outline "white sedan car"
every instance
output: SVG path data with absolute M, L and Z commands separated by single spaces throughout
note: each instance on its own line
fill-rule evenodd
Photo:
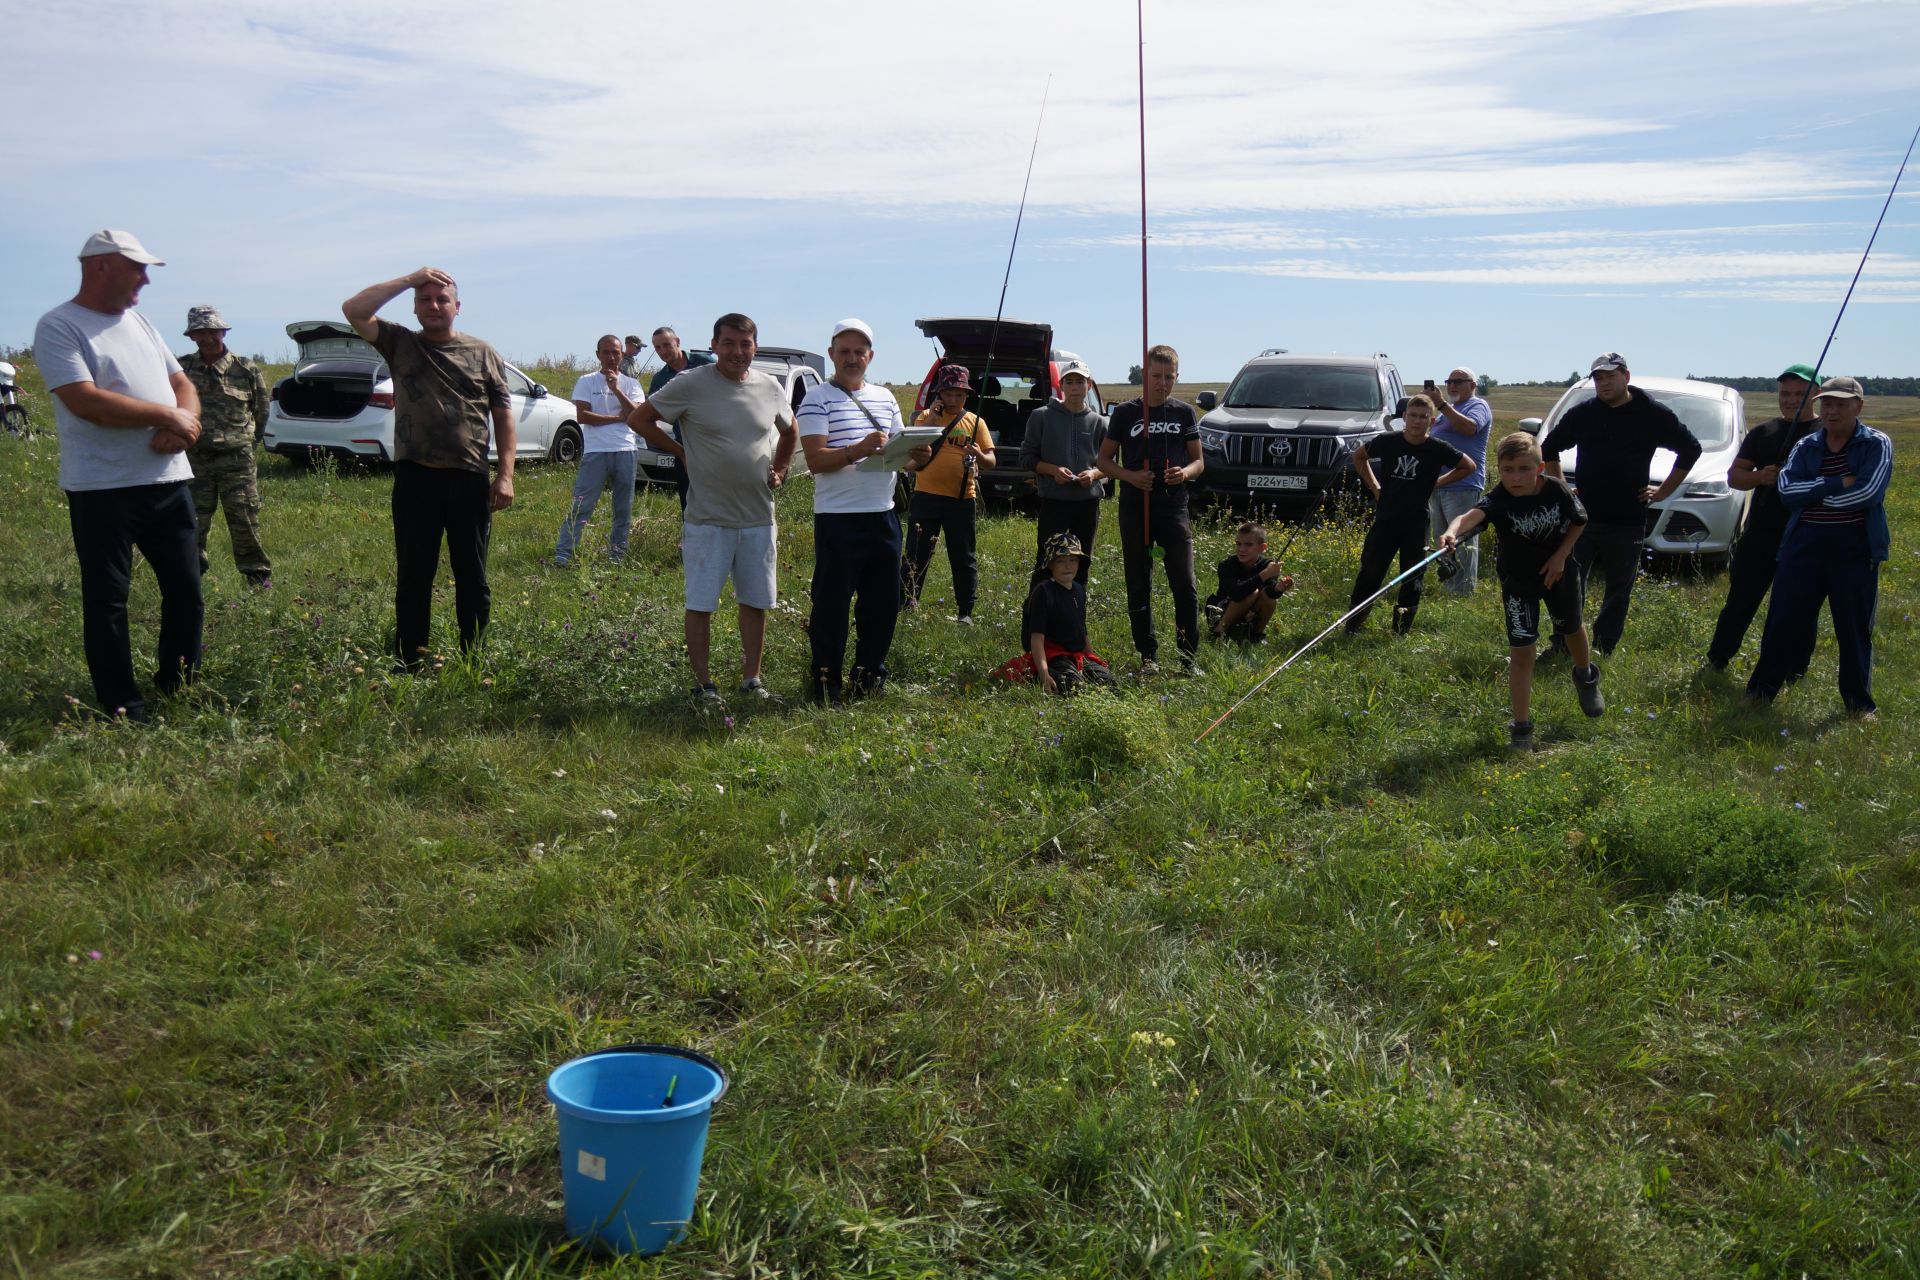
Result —
M 1677 493 L 1650 508 L 1654 521 L 1646 543 L 1648 551 L 1662 555 L 1699 555 L 1709 564 L 1724 567 L 1739 536 L 1750 495 L 1729 485 L 1727 478 L 1745 432 L 1744 401 L 1740 392 L 1717 384 L 1687 379 L 1635 376 L 1631 383 L 1671 410 L 1702 445 L 1702 453 Z M 1517 426 L 1546 440 L 1572 407 L 1595 396 L 1591 378 L 1573 384 L 1544 419 L 1522 419 Z M 1649 470 L 1649 483 L 1658 484 L 1670 473 L 1676 455 L 1664 449 L 1655 451 Z M 1577 448 L 1560 455 L 1567 482 L 1577 487 Z
M 390 462 L 394 451 L 394 404 L 392 380 L 384 357 L 341 320 L 290 323 L 286 330 L 300 348 L 293 374 L 275 384 L 263 441 L 266 449 L 305 464 L 320 455 Z M 546 387 L 509 364 L 507 373 L 516 429 L 516 458 L 576 462 L 581 454 L 582 436 L 571 400 L 550 394 Z M 490 440 L 489 458 L 497 456 Z

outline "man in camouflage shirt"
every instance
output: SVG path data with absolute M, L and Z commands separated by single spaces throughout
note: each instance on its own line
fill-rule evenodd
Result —
M 271 587 L 271 565 L 259 539 L 258 516 L 260 507 L 254 446 L 264 432 L 270 396 L 262 374 L 252 361 L 227 349 L 225 339 L 229 328 L 213 305 L 199 305 L 189 309 L 185 335 L 196 344 L 197 352 L 180 358 L 181 369 L 197 389 L 202 406 L 200 439 L 187 453 L 195 475 L 190 486 L 197 517 L 199 560 L 203 576 L 210 567 L 207 545 L 216 505 L 224 507 L 237 567 L 252 587 Z

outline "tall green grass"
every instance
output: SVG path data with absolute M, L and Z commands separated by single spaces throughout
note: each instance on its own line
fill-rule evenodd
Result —
M 604 563 L 605 507 L 573 572 L 547 566 L 572 476 L 529 466 L 494 534 L 495 624 L 485 653 L 414 681 L 385 675 L 392 570 L 383 473 L 265 463 L 263 525 L 277 586 L 248 595 L 216 530 L 204 678 L 143 731 L 87 715 L 77 588 L 51 439 L 0 451 L 0 1261 L 29 1276 L 1087 1275 L 1242 1276 L 1902 1276 L 1916 1273 L 1916 824 L 1913 487 L 1896 477 L 1895 558 L 1882 579 L 1877 727 L 1842 718 L 1825 641 L 1810 678 L 1765 712 L 1698 667 L 1723 583 L 1680 576 L 1643 580 L 1599 722 L 1581 718 L 1562 669 L 1545 665 L 1536 699 L 1544 752 L 1505 751 L 1503 642 L 1493 597 L 1429 598 L 1411 638 L 1369 633 L 1316 650 L 1199 746 L 1198 729 L 1344 607 L 1360 530 L 1336 523 L 1303 534 L 1288 565 L 1299 579 L 1264 650 L 1206 649 L 1199 681 L 1125 679 L 1120 694 L 1057 702 L 985 678 L 1012 652 L 1034 525 L 1017 515 L 984 522 L 981 626 L 950 625 L 945 562 L 899 633 L 888 696 L 835 713 L 799 704 L 810 549 L 806 481 L 782 496 L 781 594 L 766 665 L 783 702 L 697 716 L 686 703 L 673 497 L 647 492 L 626 565 Z M 655 1262 L 591 1260 L 564 1241 L 545 1072 L 570 1055 L 635 1037 L 699 1045 L 729 1066 L 690 1240 Z M 1125 668 L 1130 655 L 1110 518 L 1094 565 L 1092 640 Z M 151 650 L 158 599 L 142 574 L 132 603 L 137 646 Z M 1202 519 L 1203 562 L 1227 553 L 1229 525 Z M 722 612 L 715 668 L 737 660 L 737 632 Z M 1918 441 L 1911 401 L 1894 421 L 1904 457 Z

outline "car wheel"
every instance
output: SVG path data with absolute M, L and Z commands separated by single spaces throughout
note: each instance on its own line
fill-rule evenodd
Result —
M 548 459 L 555 463 L 572 465 L 579 463 L 583 450 L 583 438 L 581 430 L 575 423 L 567 422 L 555 431 L 549 450 Z

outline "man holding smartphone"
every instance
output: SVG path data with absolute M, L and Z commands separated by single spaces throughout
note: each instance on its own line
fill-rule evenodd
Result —
M 1489 403 L 1477 393 L 1477 376 L 1472 369 L 1461 365 L 1450 370 L 1442 387 L 1430 379 L 1425 382 L 1426 394 L 1436 407 L 1431 437 L 1460 451 L 1474 465 L 1471 473 L 1460 479 L 1437 487 L 1428 501 L 1428 512 L 1431 537 L 1435 542 L 1452 521 L 1477 505 L 1486 487 L 1486 458 L 1492 427 L 1492 413 Z M 1467 540 L 1456 548 L 1458 571 L 1443 582 L 1446 590 L 1460 597 L 1471 594 L 1476 584 L 1479 554 L 1477 540 Z

